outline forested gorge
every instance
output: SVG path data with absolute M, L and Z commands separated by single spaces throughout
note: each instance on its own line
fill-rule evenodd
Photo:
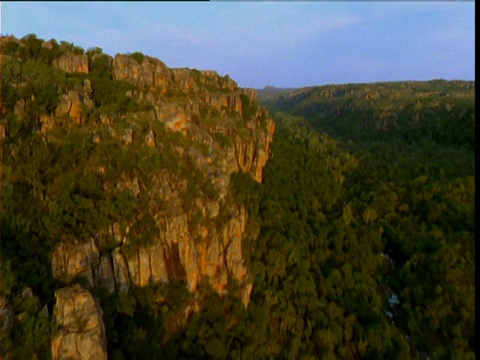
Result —
M 305 328 L 313 324 L 311 343 L 314 353 L 333 357 L 402 358 L 415 357 L 427 352 L 430 358 L 463 357 L 473 350 L 474 321 L 472 316 L 474 309 L 474 176 L 450 179 L 431 170 L 419 160 L 407 169 L 397 163 L 396 153 L 382 159 L 365 151 L 353 151 L 325 135 L 312 130 L 298 130 L 299 119 L 287 118 L 285 122 L 287 134 L 277 133 L 277 146 L 286 146 L 282 154 L 296 155 L 276 170 L 279 150 L 275 151 L 266 175 L 265 190 L 272 195 L 263 200 L 260 210 L 266 239 L 283 240 L 281 250 L 266 248 L 266 261 L 270 252 L 276 250 L 285 257 L 284 281 L 279 281 L 281 288 L 291 280 L 293 290 L 310 290 L 298 307 L 304 310 Z M 266 272 L 280 262 L 270 260 L 265 266 Z M 302 299 L 298 294 L 291 294 L 286 303 Z M 290 256 L 296 252 L 299 260 L 289 264 Z M 272 219 L 277 219 L 277 226 L 270 229 Z M 298 344 L 308 344 L 310 339 L 304 338 Z M 274 117 L 279 123 L 283 117 L 277 113 Z M 309 297 L 317 300 L 309 307 Z M 271 193 L 266 190 L 271 181 Z M 278 198 L 277 204 L 270 200 Z
M 260 238 L 244 245 L 250 255 L 252 272 L 255 277 L 252 298 L 243 325 L 237 326 L 226 343 L 236 344 L 242 339 L 242 358 L 369 358 L 373 359 L 446 358 L 474 358 L 474 231 L 474 180 L 470 165 L 462 171 L 470 176 L 448 176 L 443 168 L 436 170 L 428 167 L 428 158 L 412 158 L 411 153 L 392 148 L 386 143 L 382 144 L 382 156 L 378 156 L 377 144 L 363 144 L 363 148 L 343 143 L 315 130 L 303 119 L 284 113 L 274 113 L 277 127 L 272 159 L 267 166 L 264 185 L 247 185 L 240 175 L 236 180 L 239 198 L 248 203 L 257 215 L 256 224 L 260 229 Z M 443 157 L 441 165 L 449 168 L 454 159 Z M 229 317 L 219 316 L 219 320 L 227 326 Z M 227 347 L 221 357 L 233 350 Z M 465 156 L 474 157 L 465 150 Z
M 318 87 L 264 99 L 277 123 L 276 138 L 256 209 L 262 234 L 252 249 L 252 270 L 256 274 L 254 300 L 260 299 L 269 311 L 269 324 L 279 324 L 279 332 L 265 338 L 283 340 L 278 350 L 286 359 L 308 356 L 327 358 L 473 358 L 474 336 L 475 209 L 474 158 L 474 83 L 435 81 L 424 83 L 398 83 Z M 388 102 L 390 108 L 388 116 L 379 116 Z M 384 99 L 368 101 L 371 92 Z M 345 101 L 347 89 L 352 96 Z
M 262 184 L 241 172 L 232 175 L 227 202 L 244 205 L 248 211 L 247 235 L 241 247 L 254 285 L 247 308 L 237 296 L 239 284 L 232 278 L 222 296 L 205 281 L 200 283 L 196 292 L 189 292 L 184 281 L 152 284 L 125 292 L 109 292 L 100 286 L 90 289 L 103 310 L 108 356 L 112 359 L 450 359 L 474 359 L 475 196 L 474 161 L 475 136 L 474 82 L 435 81 L 431 82 L 367 84 L 317 87 L 261 97 L 277 126 Z M 194 144 L 194 140 L 166 129 L 164 125 L 141 116 L 125 119 L 121 114 L 149 112 L 151 106 L 124 95 L 135 88 L 127 82 L 113 81 L 108 71 L 108 60 L 98 48 L 85 52 L 92 61 L 90 74 L 67 74 L 49 65 L 63 52 L 85 53 L 69 43 L 53 44 L 50 49 L 41 46 L 41 41 L 32 36 L 22 39 L 23 47 L 12 41 L 2 48 L 3 55 L 12 56 L 2 66 L 2 128 L 5 133 L 2 143 L 1 275 L 0 294 L 13 305 L 12 332 L 0 335 L 0 355 L 6 359 L 51 358 L 51 337 L 57 330 L 49 315 L 55 301 L 54 290 L 66 284 L 86 284 L 83 277 L 54 279 L 51 274 L 50 258 L 57 239 L 89 238 L 111 222 L 131 223 L 136 245 L 149 243 L 157 228 L 148 210 L 148 199 L 114 187 L 120 173 L 135 173 L 145 188 L 150 190 L 152 169 L 161 167 L 191 179 L 183 204 L 192 204 L 197 191 L 216 196 L 210 182 L 187 161 L 173 161 L 175 148 Z M 83 123 L 57 124 L 45 140 L 40 119 L 58 106 L 59 95 L 71 90 L 83 91 L 87 77 L 95 91 L 90 95 L 95 106 L 83 108 Z M 115 134 L 98 123 L 105 116 L 115 117 L 115 130 L 119 133 L 134 123 L 135 131 L 129 148 L 122 147 Z M 147 146 L 144 140 L 152 127 L 163 148 L 161 152 Z M 106 237 L 99 250 L 107 253 L 115 245 Z M 23 117 L 13 110 L 24 98 Z M 204 122 L 219 114 L 213 111 L 204 113 Z M 11 80 L 26 82 L 23 87 L 10 87 Z M 227 144 L 231 139 L 218 133 L 218 142 Z M 189 303 L 194 309 L 185 321 L 184 312 Z M 143 54 L 131 54 L 141 63 Z

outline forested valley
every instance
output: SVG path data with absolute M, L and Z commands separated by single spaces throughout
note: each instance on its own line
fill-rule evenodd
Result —
M 259 185 L 242 175 L 235 175 L 233 186 L 239 201 L 245 202 L 254 215 L 250 224 L 260 232 L 260 236 L 245 243 L 254 280 L 251 302 L 247 311 L 229 301 L 216 300 L 187 325 L 187 329 L 176 341 L 182 355 L 198 357 L 206 355 L 218 358 L 429 359 L 474 358 L 475 226 L 475 161 L 474 157 L 475 137 L 474 82 L 449 82 L 440 80 L 428 82 L 369 84 L 319 87 L 263 98 L 277 126 L 271 159 L 267 165 L 264 183 Z M 197 334 L 204 334 L 199 344 Z
M 51 320 L 55 289 L 76 283 L 89 289 L 103 310 L 108 357 L 112 359 L 474 359 L 475 333 L 475 82 L 443 81 L 322 86 L 261 95 L 258 102 L 244 103 L 245 122 L 264 105 L 277 126 L 261 184 L 242 171 L 232 175 L 226 204 L 243 204 L 249 215 L 241 250 L 253 285 L 247 308 L 237 295 L 240 285 L 233 277 L 222 295 L 204 280 L 195 292 L 190 292 L 184 280 L 156 283 L 122 292 L 89 285 L 83 277 L 52 278 L 50 261 L 57 238 L 75 239 L 90 236 L 114 221 L 133 220 L 132 233 L 143 246 L 157 229 L 148 210 L 148 197 L 137 198 L 113 185 L 121 173 L 135 173 L 148 191 L 154 168 L 163 167 L 190 180 L 183 203 L 192 206 L 199 191 L 215 199 L 215 188 L 186 160 L 172 161 L 177 147 L 204 146 L 145 117 L 126 118 L 121 114 L 151 112 L 152 106 L 124 94 L 138 89 L 124 81 L 114 81 L 106 71 L 108 60 L 99 49 L 85 50 L 63 42 L 48 49 L 33 35 L 2 49 L 10 58 L 2 64 L 2 106 L 7 115 L 2 115 L 2 176 L 1 271 L 0 294 L 13 307 L 9 334 L 0 334 L 0 359 L 51 359 L 51 338 L 58 330 Z M 84 124 L 59 125 L 46 136 L 38 131 L 41 117 L 54 111 L 61 93 L 83 89 L 86 78 L 93 84 L 92 107 L 83 106 Z M 65 53 L 86 54 L 91 61 L 90 74 L 67 74 L 51 67 L 52 60 Z M 131 148 L 120 147 L 117 134 L 99 124 L 105 115 L 116 118 L 115 129 L 120 134 L 131 125 L 136 129 Z M 162 150 L 146 146 L 144 138 L 152 126 Z M 221 121 L 220 112 L 209 109 L 197 122 Z M 218 151 L 228 147 L 231 139 L 217 132 Z M 186 304 L 202 304 L 183 321 Z M 103 254 L 115 247 L 108 240 L 100 247 Z M 23 116 L 15 115 L 14 108 L 24 100 Z M 141 63 L 144 55 L 137 53 L 130 55 Z M 107 166 L 107 171 L 98 175 L 97 166 Z M 186 96 L 172 91 L 165 97 Z M 13 81 L 25 83 L 13 88 Z

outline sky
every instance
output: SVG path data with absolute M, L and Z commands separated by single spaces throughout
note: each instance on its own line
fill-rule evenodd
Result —
M 375 2 L 347 1 L 335 2 L 319 1 L 315 2 L 285 1 L 275 2 L 255 1 L 220 1 L 213 2 L 1 2 L 1 33 L 19 38 L 31 33 L 42 39 L 72 42 L 84 48 L 99 47 L 109 54 L 140 52 L 160 59 L 170 67 L 186 67 L 204 70 L 215 70 L 221 75 L 228 75 L 242 87 L 262 88 L 266 86 L 287 87 L 299 87 L 329 84 L 364 83 L 388 81 L 445 79 L 475 80 L 475 5 L 473 1 L 441 2 L 422 2 L 408 1 Z

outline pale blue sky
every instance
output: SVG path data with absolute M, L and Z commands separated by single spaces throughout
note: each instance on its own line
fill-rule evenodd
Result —
M 224 1 L 207 3 L 193 2 L 44 2 L 2 2 L 1 33 L 22 37 L 30 33 L 47 40 L 53 38 L 74 43 L 86 49 L 97 45 L 110 55 L 138 51 L 159 58 L 170 67 L 185 67 L 217 70 L 221 75 L 229 74 L 240 86 L 260 88 L 266 85 L 293 87 L 328 84 L 408 80 L 453 79 L 474 80 L 475 49 L 474 18 L 475 2 L 231 2 Z

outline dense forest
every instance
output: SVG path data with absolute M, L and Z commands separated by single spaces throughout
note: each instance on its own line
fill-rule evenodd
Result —
M 208 283 L 200 284 L 196 293 L 190 293 L 182 281 L 149 285 L 126 293 L 92 289 L 103 310 L 109 359 L 126 359 L 474 359 L 475 188 L 474 173 L 475 123 L 474 82 L 436 80 L 431 82 L 331 85 L 260 96 L 277 127 L 262 185 L 241 172 L 232 176 L 230 201 L 247 206 L 249 234 L 243 243 L 246 264 L 253 279 L 253 289 L 247 309 L 236 295 L 238 284 L 232 280 L 226 293 L 220 296 Z M 109 222 L 134 219 L 138 242 L 148 242 L 156 225 L 144 210 L 148 199 L 137 199 L 112 185 L 120 172 L 134 170 L 147 186 L 151 180 L 147 175 L 152 167 L 167 167 L 186 175 L 192 169 L 188 163 L 171 163 L 174 146 L 187 146 L 192 140 L 166 130 L 162 124 L 152 124 L 164 145 L 161 154 L 142 144 L 151 123 L 141 118 L 134 120 L 138 135 L 132 139 L 135 151 L 123 149 L 108 130 L 96 125 L 101 115 L 118 115 L 117 130 L 128 125 L 119 113 L 149 111 L 149 105 L 132 101 L 125 93 L 133 88 L 129 83 L 115 82 L 104 71 L 106 59 L 98 48 L 86 52 L 93 64 L 94 110 L 85 110 L 86 122 L 53 129 L 48 142 L 38 130 L 41 116 L 56 108 L 59 92 L 83 87 L 85 75 L 64 73 L 49 66 L 61 51 L 85 52 L 72 44 L 60 43 L 47 50 L 33 35 L 22 40 L 26 46 L 11 44 L 1 50 L 12 58 L 2 64 L 2 106 L 7 116 L 2 116 L 3 139 L 2 144 L 1 275 L 0 294 L 10 300 L 16 315 L 12 333 L 0 336 L 0 355 L 10 359 L 51 358 L 50 340 L 55 328 L 48 315 L 54 303 L 54 290 L 65 283 L 82 283 L 83 279 L 52 279 L 49 257 L 58 238 L 87 237 Z M 175 324 L 176 317 L 192 299 L 202 298 L 202 308 L 191 314 L 185 324 Z M 197 175 L 192 181 L 205 193 L 214 192 L 208 180 Z M 21 120 L 13 111 L 20 99 L 26 99 Z M 9 85 L 13 78 L 21 78 L 27 85 L 17 89 Z M 98 165 L 108 165 L 108 171 L 100 176 L 96 171 Z M 102 143 L 91 142 L 92 136 L 102 137 Z M 112 245 L 106 241 L 101 249 L 106 252 Z

